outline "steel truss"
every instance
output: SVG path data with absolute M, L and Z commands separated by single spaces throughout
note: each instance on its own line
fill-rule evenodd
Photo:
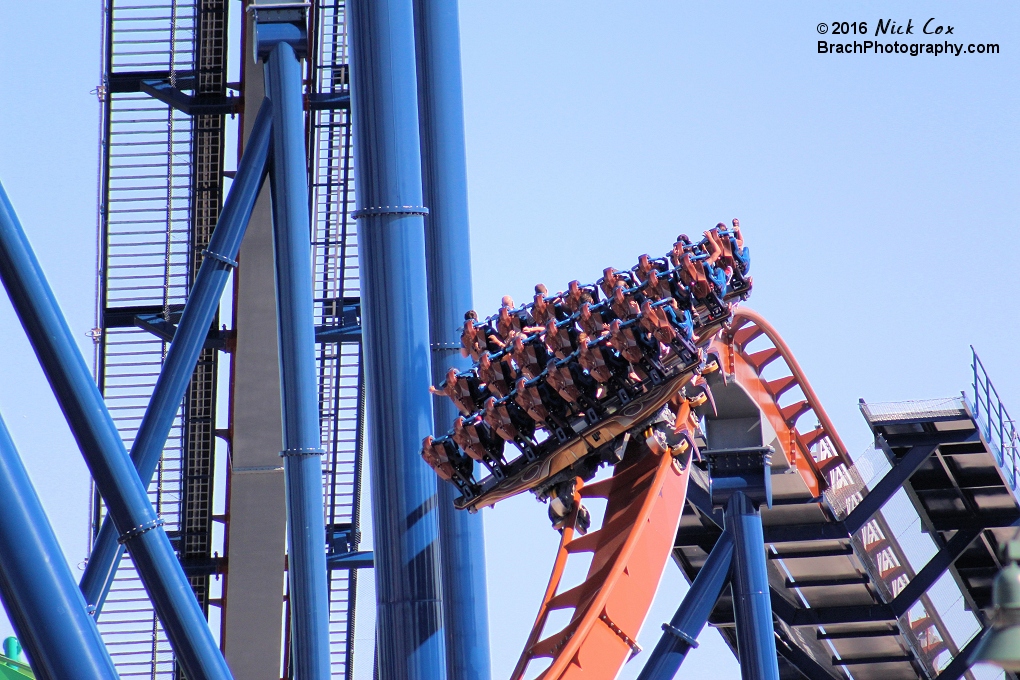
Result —
M 140 316 L 151 315 L 166 322 L 177 321 L 222 204 L 223 115 L 190 116 L 140 91 L 142 77 L 165 81 L 173 87 L 222 94 L 225 87 L 225 1 L 219 0 L 108 0 L 104 10 L 105 28 L 103 102 L 102 170 L 99 218 L 100 247 L 96 340 L 96 378 L 127 446 L 132 444 L 167 350 L 167 342 L 135 323 Z M 208 562 L 211 555 L 212 493 L 217 361 L 216 350 L 204 350 L 160 461 L 149 495 L 181 558 Z M 179 675 L 170 646 L 129 557 L 125 557 L 98 623 L 122 677 L 171 678 Z M 188 576 L 204 612 L 209 613 L 209 573 Z M 97 535 L 105 511 L 96 492 L 89 545 Z
M 103 107 L 99 233 L 95 375 L 127 446 L 131 446 L 203 256 L 222 209 L 225 113 L 233 110 L 226 83 L 227 21 L 225 0 L 108 0 L 105 10 L 104 77 L 99 92 Z M 329 337 L 329 329 L 357 327 L 359 310 L 357 242 L 353 219 L 353 181 L 350 126 L 346 106 L 336 107 L 327 97 L 347 94 L 347 49 L 344 4 L 316 3 L 311 12 L 313 50 L 307 62 L 311 93 L 326 95 L 327 101 L 308 112 L 306 121 L 313 250 L 321 438 L 324 449 L 322 476 L 330 551 L 338 556 L 355 551 L 360 538 L 359 505 L 363 421 L 360 336 Z M 213 539 L 213 514 L 218 354 L 224 347 L 217 314 L 210 327 L 210 342 L 203 348 L 150 487 L 150 498 L 166 526 L 204 613 L 219 603 L 210 578 L 224 568 Z M 103 607 L 99 624 L 121 676 L 179 677 L 171 649 L 129 558 L 125 557 Z M 352 678 L 356 569 L 335 568 L 329 574 L 330 651 L 333 677 Z M 89 545 L 96 539 L 106 511 L 94 492 Z

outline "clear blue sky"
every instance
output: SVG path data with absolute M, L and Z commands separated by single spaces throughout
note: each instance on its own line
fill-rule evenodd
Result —
M 1016 3 L 904 2 L 679 3 L 524 2 L 462 4 L 462 33 L 475 299 L 479 310 L 494 310 L 504 293 L 524 300 L 536 281 L 558 290 L 571 279 L 594 280 L 604 266 L 630 266 L 640 253 L 665 251 L 679 232 L 695 233 L 738 216 L 752 250 L 755 290 L 749 304 L 772 320 L 791 346 L 852 452 L 864 449 L 869 437 L 856 402 L 950 396 L 969 388 L 969 344 L 978 348 L 1008 408 L 1020 414 L 1020 364 L 1013 352 L 1019 280 L 1017 92 L 1020 8 Z M 11 3 L 1 24 L 0 174 L 71 322 L 88 352 L 93 303 L 98 107 L 90 92 L 99 81 L 99 2 L 48 8 Z M 87 497 L 86 472 L 4 297 L 0 304 L 0 410 L 12 430 L 73 565 L 84 556 Z M 538 605 L 556 541 L 541 506 L 525 496 L 485 513 L 494 677 L 505 677 L 513 666 Z M 955 27 L 952 42 L 1000 43 L 1001 54 L 988 56 L 818 55 L 816 24 L 835 21 L 913 20 L 916 34 L 929 16 Z M 736 663 L 710 630 L 683 668 L 685 677 L 738 678 Z M 648 650 L 687 587 L 671 565 L 639 642 Z

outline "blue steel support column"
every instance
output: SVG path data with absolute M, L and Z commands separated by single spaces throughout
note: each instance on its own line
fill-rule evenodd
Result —
M 291 43 L 282 40 L 269 53 L 266 68 L 266 90 L 273 104 L 273 166 L 270 172 L 278 296 L 279 341 L 285 478 L 287 503 L 289 600 L 291 608 L 292 660 L 297 680 L 328 680 L 330 676 L 328 598 L 322 482 L 320 424 L 314 336 L 313 286 L 303 108 L 302 67 Z
M 143 484 L 150 483 L 202 349 L 232 269 L 256 199 L 267 173 L 272 120 L 269 100 L 264 100 L 238 167 L 237 173 L 210 241 L 181 318 L 131 449 L 131 456 Z M 114 578 L 124 547 L 117 541 L 118 531 L 109 517 L 105 517 L 79 585 L 87 602 L 95 606 L 97 619 Z
M 59 680 L 65 678 L 116 680 L 117 672 L 82 598 L 43 508 L 5 424 L 0 419 L 0 595 L 20 641 L 29 654 L 33 671 L 39 680 Z
M 81 450 L 95 482 L 120 533 L 180 663 L 191 680 L 226 679 L 231 675 L 159 519 L 156 515 L 95 382 L 64 318 L 2 186 L 0 186 L 0 277 Z
M 732 533 L 735 545 L 732 582 L 737 638 L 742 680 L 779 680 L 779 675 L 771 605 L 761 516 L 755 503 L 741 491 L 735 491 L 726 506 L 725 515 L 726 531 Z
M 422 194 L 412 0 L 353 0 L 348 6 L 350 14 L 352 101 L 357 184 L 359 253 L 362 277 L 363 337 L 367 377 L 369 462 L 372 488 L 377 615 L 377 667 L 380 680 L 442 680 L 446 679 L 445 646 L 440 591 L 436 477 L 417 455 L 423 438 L 433 427 L 430 381 L 428 309 Z
M 693 582 L 687 594 L 669 623 L 662 626 L 664 631 L 636 680 L 673 680 L 690 649 L 697 646 L 697 640 L 723 590 L 730 579 L 734 542 L 731 534 L 727 531 L 721 534 L 704 565 Z
M 424 198 L 429 210 L 425 223 L 432 376 L 443 376 L 450 367 L 466 370 L 471 364 L 459 355 L 459 332 L 465 312 L 473 307 L 461 73 L 458 6 L 457 0 L 414 0 L 415 42 L 417 61 L 418 104 Z M 457 491 L 452 484 L 438 484 L 443 610 L 449 680 L 487 680 L 491 677 L 486 592 L 483 525 L 481 515 L 455 510 L 453 501 Z M 435 431 L 445 431 L 459 413 L 451 401 L 442 396 L 433 398 Z
M 705 452 L 708 462 L 712 503 L 715 507 L 724 506 L 725 531 L 732 535 L 734 546 L 731 575 L 739 657 L 742 680 L 779 680 L 778 666 L 761 516 L 758 508 L 763 502 L 771 508 L 772 496 L 770 464 L 774 450 L 771 446 L 734 449 L 720 449 Z

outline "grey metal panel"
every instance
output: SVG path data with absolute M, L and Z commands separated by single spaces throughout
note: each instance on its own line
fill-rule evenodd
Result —
M 278 680 L 281 676 L 281 657 L 284 621 L 282 604 L 286 545 L 286 514 L 284 476 L 280 454 L 282 439 L 273 240 L 269 191 L 264 189 L 256 205 L 239 254 L 235 294 L 235 313 L 236 346 L 232 356 L 231 430 L 232 434 L 232 461 L 229 485 L 227 543 L 228 570 L 225 587 L 223 648 L 236 680 Z M 244 49 L 246 111 L 256 111 L 264 95 L 262 67 L 253 61 L 251 49 Z M 255 117 L 247 115 L 244 122 L 246 137 Z
M 223 650 L 236 680 L 276 680 L 280 678 L 283 625 L 283 598 L 285 560 L 284 547 L 285 531 L 284 474 L 282 468 L 267 470 L 233 470 L 230 482 L 231 517 L 228 538 L 228 572 L 226 580 L 223 637 Z

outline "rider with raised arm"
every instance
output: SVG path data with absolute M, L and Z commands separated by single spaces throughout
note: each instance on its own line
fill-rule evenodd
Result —
M 485 398 L 489 396 L 487 390 L 481 387 L 479 379 L 471 373 L 459 373 L 456 368 L 451 367 L 447 372 L 445 380 L 440 388 L 430 386 L 429 391 L 435 395 L 441 395 L 449 397 L 463 415 L 469 415 L 479 409 Z

